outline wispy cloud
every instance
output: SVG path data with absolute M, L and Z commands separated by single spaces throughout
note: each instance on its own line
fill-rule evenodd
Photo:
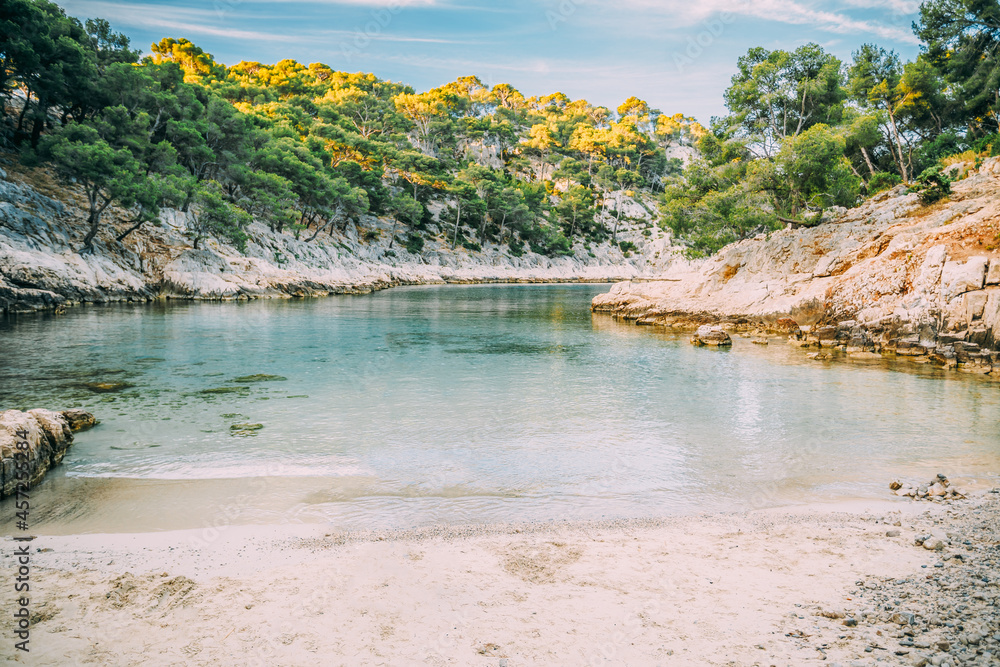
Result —
M 173 31 L 177 37 L 203 35 L 240 40 L 250 40 L 288 44 L 305 42 L 326 43 L 332 40 L 343 40 L 356 38 L 359 31 L 338 29 L 328 30 L 266 31 L 239 29 L 219 20 L 219 14 L 214 10 L 174 7 L 150 3 L 120 3 L 101 0 L 67 0 L 64 4 L 71 13 L 78 13 L 91 17 L 99 16 L 111 19 L 117 25 L 164 32 Z M 366 40 L 383 42 L 400 43 L 468 45 L 483 43 L 434 37 L 412 36 L 381 32 L 376 34 L 364 34 Z M 429 4 L 435 0 L 401 0 L 416 3 Z M 357 0 L 359 4 L 368 0 Z
M 822 31 L 846 34 L 867 34 L 906 43 L 918 43 L 907 24 L 891 25 L 852 16 L 845 10 L 838 11 L 817 8 L 820 3 L 791 0 L 700 0 L 696 2 L 684 0 L 619 0 L 615 4 L 615 9 L 669 18 L 674 27 L 693 26 L 721 13 L 726 13 L 794 25 L 807 25 Z M 879 7 L 891 10 L 895 15 L 912 14 L 913 4 L 910 0 L 847 0 L 848 6 L 856 8 L 866 8 Z M 600 0 L 587 0 L 588 4 L 604 6 Z

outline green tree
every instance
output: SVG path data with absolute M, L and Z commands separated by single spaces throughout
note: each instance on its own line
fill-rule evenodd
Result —
M 853 206 L 856 202 L 860 187 L 860 179 L 852 173 L 844 154 L 846 140 L 826 125 L 820 124 L 813 126 L 798 136 L 786 139 L 776 161 L 777 167 L 786 180 L 787 194 L 775 202 L 776 207 L 795 216 L 805 209 L 818 211 L 817 219 L 821 216 L 822 210 L 830 206 Z
M 559 202 L 554 209 L 562 224 L 564 232 L 567 238 L 572 239 L 578 230 L 585 231 L 592 231 L 595 213 L 593 206 L 593 197 L 592 192 L 589 188 L 577 185 L 570 188 L 563 194 Z
M 406 193 L 401 193 L 392 198 L 390 208 L 393 215 L 393 225 L 391 233 L 389 248 L 392 249 L 396 238 L 396 231 L 398 223 L 401 221 L 408 225 L 414 225 L 419 223 L 422 217 L 424 209 L 422 205 L 415 199 Z
M 928 62 L 942 72 L 947 82 L 954 87 L 954 96 L 961 108 L 961 122 L 968 123 L 971 129 L 981 135 L 1000 130 L 1000 12 L 1000 3 L 987 0 L 928 0 L 920 5 L 920 21 L 914 26 L 916 34 L 926 45 Z
M 242 252 L 245 252 L 248 238 L 245 229 L 252 220 L 250 214 L 226 200 L 219 182 L 207 181 L 199 187 L 196 199 L 197 209 L 193 216 L 191 228 L 194 235 L 194 248 L 198 249 L 201 240 L 211 236 L 230 243 Z
M 111 204 L 117 202 L 126 207 L 130 207 L 135 203 L 137 194 L 147 186 L 146 172 L 127 148 L 114 148 L 98 134 L 95 128 L 79 124 L 70 124 L 47 138 L 41 148 L 41 153 L 49 159 L 59 174 L 66 179 L 75 179 L 84 190 L 88 204 L 88 229 L 79 252 L 90 251 L 100 228 L 103 214 Z
M 841 62 L 813 42 L 790 52 L 780 50 L 770 51 L 760 47 L 753 48 L 738 60 L 737 73 L 732 78 L 732 85 L 725 91 L 724 98 L 731 115 L 726 121 L 731 135 L 746 139 L 760 156 L 773 156 L 780 148 L 781 142 L 788 137 L 797 135 L 817 123 L 833 123 L 839 119 L 844 98 L 841 76 Z

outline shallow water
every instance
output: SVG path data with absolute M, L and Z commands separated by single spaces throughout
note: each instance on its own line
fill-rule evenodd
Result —
M 1000 462 L 1000 384 L 900 364 L 818 364 L 784 343 L 761 348 L 739 338 L 731 352 L 692 348 L 684 338 L 590 314 L 589 300 L 608 285 L 421 287 L 306 301 L 95 307 L 0 324 L 0 408 L 86 407 L 103 421 L 98 428 L 78 435 L 65 460 L 33 493 L 33 520 L 40 533 L 146 531 L 242 523 L 327 522 L 340 529 L 406 527 L 431 524 L 641 516 L 728 510 L 850 498 L 885 498 L 891 477 L 925 479 L 940 471 L 990 484 Z M 91 382 L 126 383 L 120 391 L 95 394 Z

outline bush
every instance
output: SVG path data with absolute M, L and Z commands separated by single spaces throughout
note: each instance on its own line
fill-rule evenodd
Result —
M 617 244 L 623 253 L 627 253 L 635 250 L 636 246 L 633 242 L 629 241 L 621 241 Z
M 408 252 L 412 254 L 419 254 L 424 249 L 424 239 L 418 234 L 411 234 L 406 238 L 405 247 Z
M 886 172 L 880 172 L 871 176 L 867 184 L 868 195 L 871 196 L 880 192 L 891 189 L 901 182 L 901 178 L 898 174 Z
M 362 239 L 366 242 L 370 242 L 378 239 L 381 235 L 380 231 L 375 229 L 364 229 L 362 233 Z
M 524 243 L 522 240 L 513 238 L 508 241 L 508 247 L 510 252 L 512 256 L 517 257 L 521 257 L 524 253 Z
M 912 191 L 917 192 L 921 203 L 926 205 L 935 203 L 951 194 L 951 181 L 948 177 L 941 173 L 941 166 L 936 166 L 927 169 L 918 176 L 916 184 Z
M 472 241 L 464 241 L 461 245 L 465 248 L 472 251 L 477 252 L 481 252 L 482 248 L 480 244 Z
M 548 230 L 544 238 L 538 241 L 531 241 L 529 244 L 532 251 L 539 254 L 551 257 L 566 256 L 573 254 L 571 241 L 560 231 Z

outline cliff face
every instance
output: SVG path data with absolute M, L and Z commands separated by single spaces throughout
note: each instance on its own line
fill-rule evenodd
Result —
M 392 221 L 368 216 L 362 227 L 373 232 L 361 239 L 354 224 L 310 243 L 254 223 L 248 229 L 250 240 L 245 253 L 213 240 L 202 241 L 200 249 L 193 248 L 189 214 L 166 210 L 157 223 L 146 225 L 119 244 L 114 235 L 127 228 L 127 212 L 111 209 L 105 214 L 108 222 L 90 254 L 76 254 L 87 222 L 81 195 L 52 181 L 41 169 L 9 175 L 0 169 L 0 311 L 11 312 L 55 309 L 74 302 L 144 301 L 157 298 L 224 299 L 307 296 L 372 290 L 389 285 L 452 282 L 560 281 L 614 281 L 661 272 L 673 255 L 668 236 L 652 224 L 650 213 L 638 203 L 628 202 L 618 240 L 633 242 L 637 250 L 627 254 L 608 242 L 588 248 L 578 243 L 571 257 L 550 258 L 527 251 L 516 258 L 506 246 L 487 244 L 481 252 L 450 248 L 446 239 L 430 238 L 421 253 L 408 253 L 400 241 L 407 231 L 400 225 L 391 249 Z
M 869 341 L 868 351 L 895 349 L 896 342 L 921 342 L 924 352 L 953 356 L 956 341 L 971 348 L 1000 347 L 1000 159 L 993 158 L 953 186 L 952 197 L 931 206 L 921 206 L 916 194 L 906 194 L 902 186 L 882 194 L 820 226 L 804 229 L 787 229 L 730 245 L 711 258 L 699 261 L 677 261 L 650 282 L 622 282 L 594 300 L 593 309 L 645 324 L 691 324 L 718 321 L 745 322 L 748 326 L 791 317 L 800 325 L 834 326 L 827 339 L 845 347 L 844 341 L 860 336 Z

